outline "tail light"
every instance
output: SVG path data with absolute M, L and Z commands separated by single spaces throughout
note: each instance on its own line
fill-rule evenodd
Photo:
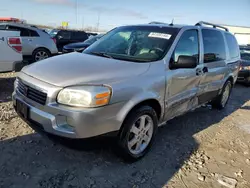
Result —
M 22 45 L 21 38 L 19 37 L 8 37 L 8 45 L 17 52 L 20 53 L 22 53 Z
M 55 38 L 51 38 L 54 42 L 56 45 L 56 39 Z

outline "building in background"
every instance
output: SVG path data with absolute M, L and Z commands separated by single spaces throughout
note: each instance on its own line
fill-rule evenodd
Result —
M 228 28 L 230 32 L 234 34 L 237 40 L 240 45 L 245 45 L 250 44 L 250 27 L 242 26 L 238 26 L 226 25 L 222 25 L 227 28 Z

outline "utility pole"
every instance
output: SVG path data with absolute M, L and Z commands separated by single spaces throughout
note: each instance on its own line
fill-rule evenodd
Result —
M 82 16 L 82 31 L 84 28 L 84 16 Z
M 100 19 L 100 10 L 98 13 L 97 26 L 97 33 L 99 31 Z
M 77 26 L 78 20 L 78 0 L 75 0 L 75 14 L 76 24 Z

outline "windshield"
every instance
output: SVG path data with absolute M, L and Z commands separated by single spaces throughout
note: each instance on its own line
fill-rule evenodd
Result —
M 250 49 L 240 49 L 241 57 L 241 59 L 245 60 L 249 60 L 250 62 Z
M 92 44 L 102 37 L 104 35 L 98 35 L 94 36 L 84 41 L 84 43 L 91 44 Z
M 172 43 L 179 30 L 180 29 L 170 27 L 148 26 L 126 26 L 124 27 L 120 27 L 113 30 L 108 33 L 84 51 L 83 53 L 91 54 L 93 55 L 102 54 L 107 55 L 104 57 L 111 57 L 115 59 L 125 60 L 126 61 L 145 62 L 156 61 L 164 57 L 164 56 L 168 50 Z

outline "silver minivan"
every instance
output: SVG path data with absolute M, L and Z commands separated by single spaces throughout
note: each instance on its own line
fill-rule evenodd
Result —
M 23 46 L 22 50 L 23 58 L 30 61 L 34 62 L 42 60 L 57 54 L 58 52 L 55 42 L 50 36 L 49 34 L 35 27 L 28 25 L 17 23 L 0 23 L 0 30 L 6 30 L 19 31 L 22 41 L 22 46 Z
M 15 82 L 15 90 L 13 94 L 14 107 L 19 115 L 34 129 L 55 135 L 74 139 L 95 137 L 101 135 L 115 135 L 122 155 L 129 159 L 139 159 L 147 153 L 156 135 L 158 126 L 163 125 L 167 121 L 210 102 L 214 108 L 223 109 L 226 105 L 233 86 L 236 82 L 240 57 L 239 47 L 234 37 L 226 28 L 204 22 L 200 22 L 194 26 L 186 26 L 160 23 L 119 27 L 111 31 L 95 43 L 89 47 L 82 53 L 72 53 L 54 57 L 26 67 L 19 73 Z

